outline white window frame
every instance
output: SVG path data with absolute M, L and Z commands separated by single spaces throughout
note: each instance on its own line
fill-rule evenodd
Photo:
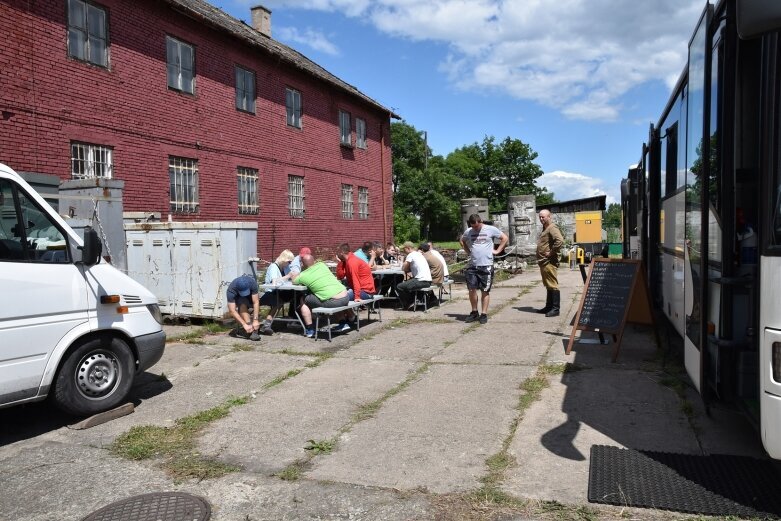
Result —
M 236 109 L 245 112 L 255 114 L 256 86 L 256 81 L 255 72 L 237 65 L 235 68 L 236 94 L 235 92 Z
M 364 119 L 355 117 L 356 137 L 356 144 L 357 148 L 363 149 L 367 149 L 366 126 L 366 122 Z
M 239 214 L 244 214 L 255 215 L 259 213 L 259 199 L 258 182 L 259 178 L 257 169 L 241 166 L 237 168 L 237 184 L 238 206 Z
M 196 159 L 173 156 L 169 156 L 170 210 L 174 213 L 181 213 L 188 214 L 197 212 L 199 204 L 198 175 L 198 160 Z
M 340 144 L 343 146 L 352 147 L 351 124 L 351 116 L 349 112 L 343 110 L 339 110 L 339 118 L 340 140 Z
M 82 0 L 68 0 L 68 56 L 85 61 L 101 67 L 108 68 L 109 64 L 109 43 L 108 20 L 106 9 L 90 2 Z
M 302 96 L 300 91 L 288 87 L 286 90 L 286 121 L 288 126 L 298 128 L 302 128 Z
M 190 94 L 195 94 L 195 48 L 191 45 L 171 36 L 166 36 L 167 79 L 168 88 Z
M 91 179 L 98 178 L 109 179 L 113 178 L 113 148 L 104 146 L 79 142 L 71 142 L 71 174 L 73 179 Z
M 353 185 L 346 184 L 342 184 L 341 187 L 342 216 L 345 219 L 353 219 L 354 214 L 353 193 Z
M 304 177 L 296 175 L 288 175 L 289 207 L 289 212 L 291 217 L 301 218 L 305 217 L 305 194 Z
M 368 187 L 358 186 L 358 213 L 359 219 L 369 219 L 369 200 Z

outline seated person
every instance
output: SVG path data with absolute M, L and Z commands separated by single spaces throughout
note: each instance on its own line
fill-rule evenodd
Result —
M 346 306 L 349 301 L 348 289 L 338 280 L 325 263 L 316 261 L 310 254 L 301 255 L 301 273 L 291 275 L 294 283 L 305 286 L 311 293 L 306 296 L 300 309 L 300 313 L 305 325 L 305 335 L 310 338 L 314 337 L 316 333 L 313 326 L 311 309 L 318 307 L 337 307 Z
M 350 251 L 350 247 L 348 243 L 343 243 L 337 247 L 337 257 L 338 261 L 336 272 L 337 278 L 342 278 L 346 279 L 348 289 L 351 291 L 351 300 L 359 301 L 362 300 L 371 300 L 376 293 L 374 281 L 371 270 L 368 264 L 359 260 L 355 254 Z
M 258 333 L 259 322 L 258 318 L 259 308 L 258 285 L 254 277 L 247 275 L 242 275 L 231 282 L 227 289 L 227 295 L 228 309 L 230 313 L 240 326 L 238 329 L 231 332 L 232 336 L 238 335 L 256 341 L 261 339 Z M 252 319 L 249 318 L 252 313 Z
M 370 262 L 370 258 L 373 247 L 373 243 L 371 241 L 367 241 L 363 243 L 362 247 L 354 252 L 355 255 L 362 260 L 364 260 L 367 264 Z
M 307 247 L 302 247 L 299 252 L 299 255 L 295 256 L 290 264 L 289 269 L 290 273 L 300 273 L 301 269 L 301 256 L 309 254 L 311 256 L 311 249 Z
M 433 243 L 429 241 L 428 244 L 430 253 L 439 260 L 442 266 L 443 270 L 443 280 L 448 282 L 449 278 L 449 271 L 448 266 L 446 261 L 442 255 L 439 251 L 435 249 Z
M 380 242 L 374 242 L 370 255 L 369 260 L 369 266 L 371 269 L 375 269 L 379 266 L 383 265 L 388 264 L 384 257 L 384 249 Z
M 273 335 L 273 331 L 272 326 L 273 318 L 291 297 L 287 292 L 282 292 L 268 288 L 260 298 L 260 304 L 270 307 L 269 311 L 261 326 L 260 333 L 267 335 Z M 274 263 L 270 264 L 266 270 L 264 284 L 269 284 L 280 285 L 289 281 L 291 274 L 289 266 L 294 257 L 291 251 L 284 249 L 277 258 Z
M 392 262 L 398 260 L 398 249 L 393 242 L 388 242 L 385 248 L 384 253 L 384 257 L 387 262 Z
M 432 276 L 427 262 L 420 251 L 419 251 L 412 242 L 408 241 L 403 244 L 402 248 L 406 256 L 402 268 L 404 272 L 410 274 L 410 278 L 400 283 L 396 287 L 402 310 L 412 305 L 413 294 L 416 290 L 429 287 L 431 286 Z
M 444 278 L 442 264 L 437 257 L 433 255 L 428 242 L 424 242 L 419 245 L 418 249 L 422 254 L 428 264 L 431 274 L 432 279 L 431 284 L 441 284 Z

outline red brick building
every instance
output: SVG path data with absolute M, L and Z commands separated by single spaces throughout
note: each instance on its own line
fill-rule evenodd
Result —
M 125 181 L 124 211 L 157 212 L 176 221 L 258 221 L 258 252 L 263 259 L 273 259 L 282 248 L 331 248 L 341 241 L 392 240 L 390 119 L 397 115 L 292 49 L 270 38 L 270 12 L 259 7 L 252 10 L 253 28 L 201 0 L 52 0 L 46 1 L 0 0 L 0 136 L 0 160 L 19 171 L 54 174 L 62 179 L 108 177 Z

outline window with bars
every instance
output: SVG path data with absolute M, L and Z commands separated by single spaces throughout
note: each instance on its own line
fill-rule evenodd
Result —
M 167 57 L 167 69 L 168 87 L 172 89 L 192 94 L 194 93 L 194 47 L 188 44 L 169 36 L 166 37 Z
M 238 167 L 237 175 L 238 183 L 238 208 L 240 214 L 259 214 L 258 184 L 258 170 L 245 167 Z
M 342 217 L 345 219 L 352 219 L 354 211 L 353 210 L 353 185 L 343 184 L 341 186 L 342 199 L 341 197 L 342 205 Z
M 287 125 L 298 128 L 302 128 L 302 104 L 301 93 L 295 89 L 287 88 L 286 91 L 286 115 Z
M 255 114 L 255 99 L 256 95 L 255 78 L 255 73 L 236 65 L 235 69 L 236 91 L 235 95 L 236 99 L 236 109 Z
M 169 156 L 170 202 L 170 208 L 173 213 L 195 213 L 198 209 L 198 162 L 194 159 L 171 156 Z
M 86 61 L 102 67 L 108 67 L 108 33 L 106 10 L 91 3 L 80 0 L 68 0 L 68 53 L 71 57 Z
M 368 219 L 369 215 L 369 202 L 368 187 L 362 187 L 358 186 L 358 203 L 359 219 Z
M 341 144 L 345 146 L 352 146 L 351 135 L 351 117 L 349 112 L 344 111 L 340 110 L 339 113 L 340 141 Z
M 289 211 L 291 217 L 296 217 L 303 218 L 305 214 L 304 176 L 288 175 L 289 195 Z
M 366 124 L 365 120 L 360 118 L 356 118 L 355 122 L 356 126 L 356 145 L 358 148 L 365 149 L 367 148 L 366 131 Z
M 100 178 L 111 179 L 113 175 L 112 149 L 104 146 L 84 143 L 71 142 L 71 163 L 72 177 L 75 179 L 83 179 Z

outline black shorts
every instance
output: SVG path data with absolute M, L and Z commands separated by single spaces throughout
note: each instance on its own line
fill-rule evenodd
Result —
M 478 289 L 486 293 L 490 292 L 492 286 L 494 270 L 492 265 L 490 266 L 471 266 L 466 268 L 465 273 L 466 283 L 468 289 Z

